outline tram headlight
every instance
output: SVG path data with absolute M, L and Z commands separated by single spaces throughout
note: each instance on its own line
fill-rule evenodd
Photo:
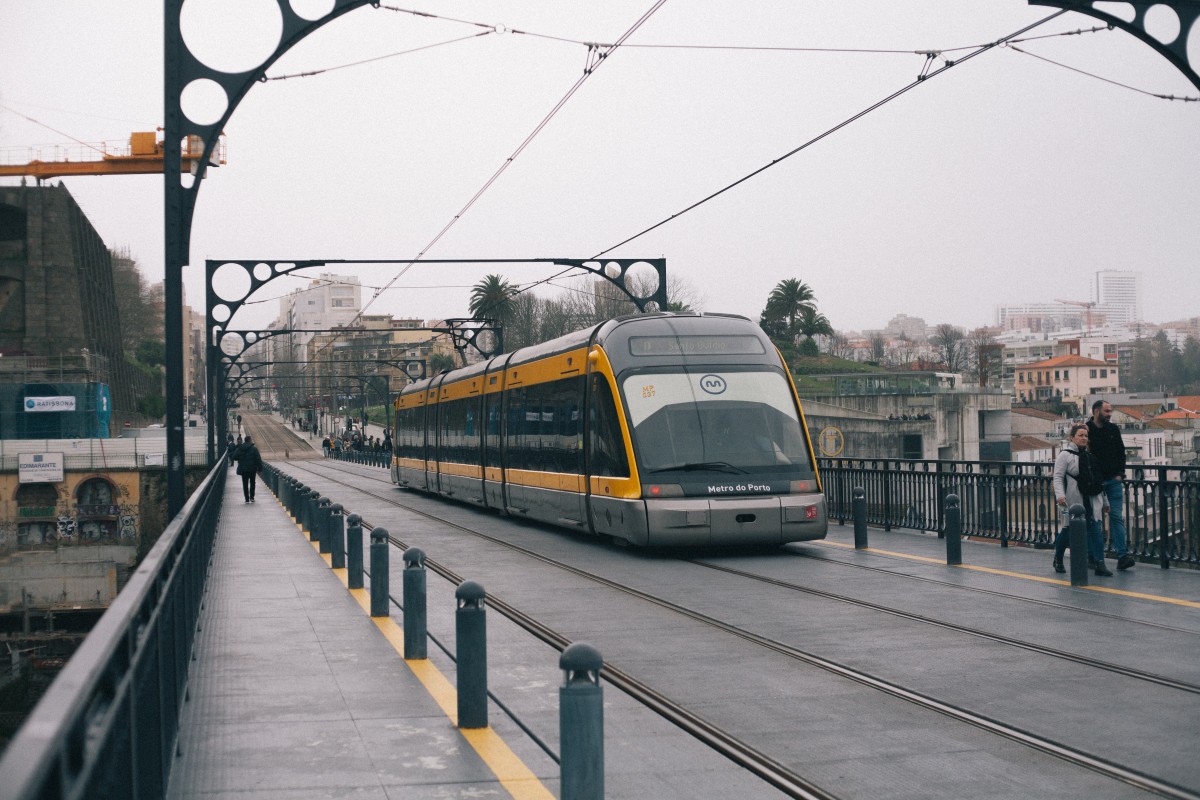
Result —
M 642 484 L 642 491 L 643 496 L 650 499 L 672 497 L 680 497 L 684 496 L 683 486 L 676 484 Z
M 789 481 L 789 492 L 794 493 L 810 493 L 816 491 L 816 485 L 814 481 L 806 480 L 801 480 L 797 481 Z

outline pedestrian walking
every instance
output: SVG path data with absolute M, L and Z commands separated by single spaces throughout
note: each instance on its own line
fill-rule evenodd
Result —
M 235 458 L 238 464 L 237 474 L 241 476 L 245 501 L 252 504 L 255 500 L 256 477 L 262 470 L 263 464 L 260 452 L 254 444 L 251 436 L 247 435 L 235 451 Z
M 1109 577 L 1113 574 L 1104 564 L 1103 530 L 1101 519 L 1107 503 L 1099 482 L 1099 469 L 1088 451 L 1088 427 L 1086 423 L 1077 423 L 1071 427 L 1069 434 L 1070 440 L 1057 455 L 1053 475 L 1053 488 L 1057 503 L 1062 513 L 1062 526 L 1056 537 L 1053 567 L 1056 573 L 1066 572 L 1063 562 L 1069 534 L 1070 508 L 1077 504 L 1083 506 L 1085 513 L 1089 566 L 1093 568 L 1097 576 Z
M 1088 449 L 1098 463 L 1099 471 L 1104 483 L 1104 493 L 1107 503 L 1111 548 L 1117 558 L 1117 570 L 1125 570 L 1135 565 L 1136 560 L 1128 550 L 1127 531 L 1124 520 L 1124 486 L 1123 481 L 1126 462 L 1126 454 L 1120 427 L 1111 422 L 1112 407 L 1109 402 L 1098 400 L 1092 404 L 1092 416 L 1088 423 L 1089 440 Z
M 331 449 L 331 442 L 329 437 L 325 436 L 322 441 L 322 449 L 324 458 L 329 458 Z

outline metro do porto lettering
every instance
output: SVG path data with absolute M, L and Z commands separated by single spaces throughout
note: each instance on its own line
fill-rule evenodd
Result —
M 769 485 L 749 483 L 738 483 L 740 484 L 708 485 L 706 490 L 711 494 L 736 493 L 770 492 L 774 489 Z

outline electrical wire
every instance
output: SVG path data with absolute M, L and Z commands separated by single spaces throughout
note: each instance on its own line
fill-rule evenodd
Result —
M 1016 52 L 1097 80 L 1155 98 L 1173 101 L 1192 102 L 1200 102 L 1200 97 L 1167 95 L 1153 92 L 1132 86 L 1079 69 L 1028 51 L 1010 44 L 1005 47 Z
M 993 42 L 979 47 L 957 60 L 947 60 L 944 66 L 927 73 L 923 73 L 914 81 L 805 142 L 765 165 L 647 228 L 597 253 L 592 259 L 598 259 L 615 249 L 631 242 L 693 210 L 740 185 L 833 134 L 953 67 L 1001 45 L 1030 30 L 1037 28 L 1066 13 L 1064 9 Z
M 568 90 L 549 112 L 492 175 L 485 181 L 483 185 L 434 237 L 417 254 L 414 259 L 405 263 L 392 279 L 381 289 L 377 289 L 371 298 L 363 307 L 349 325 L 359 320 L 380 295 L 394 284 L 441 240 L 446 234 L 471 208 L 533 141 L 550 122 L 593 73 L 594 70 L 587 70 Z M 632 35 L 667 1 L 657 0 L 654 4 L 610 47 L 600 56 L 597 66 Z
M 82 141 L 70 135 L 56 129 L 47 124 L 26 115 L 0 103 L 0 109 L 7 111 L 30 122 L 45 128 L 76 143 L 88 148 L 92 149 L 104 156 L 105 151 L 101 148 L 93 144 Z
M 473 39 L 491 34 L 494 31 L 485 31 L 480 33 L 397 52 L 330 67 L 277 76 L 263 76 L 258 80 L 263 83 L 304 77 L 309 77 L 338 70 L 380 61 L 399 56 L 411 54 Z

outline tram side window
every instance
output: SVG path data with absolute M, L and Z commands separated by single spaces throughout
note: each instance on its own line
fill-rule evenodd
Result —
M 396 428 L 393 438 L 396 456 L 402 458 L 425 459 L 424 446 L 424 425 L 425 407 L 400 409 L 396 415 Z
M 581 376 L 561 380 L 544 386 L 545 393 L 542 442 L 547 464 L 545 469 L 568 474 L 582 474 L 582 444 L 581 415 L 584 396 L 585 379 Z M 550 418 L 546 420 L 545 408 L 549 410 Z
M 629 467 L 614 399 L 608 382 L 603 375 L 593 374 L 591 378 L 590 405 L 589 409 L 590 437 L 590 474 L 607 477 L 629 477 Z
M 507 428 L 505 437 L 509 468 L 575 474 L 582 474 L 580 417 L 583 404 L 584 378 L 576 377 L 512 390 L 507 397 Z
M 476 422 L 478 400 L 473 397 L 439 403 L 440 436 L 439 447 L 439 460 L 446 462 L 474 464 L 478 462 L 478 454 L 480 439 Z
M 484 462 L 485 466 L 494 467 L 500 467 L 501 397 L 500 393 L 493 393 L 485 396 L 484 413 L 486 422 L 484 434 Z
M 529 443 L 531 426 L 526 423 L 528 399 L 528 388 L 520 387 L 506 393 L 505 447 L 507 455 L 507 466 L 511 469 L 536 469 L 531 456 Z

